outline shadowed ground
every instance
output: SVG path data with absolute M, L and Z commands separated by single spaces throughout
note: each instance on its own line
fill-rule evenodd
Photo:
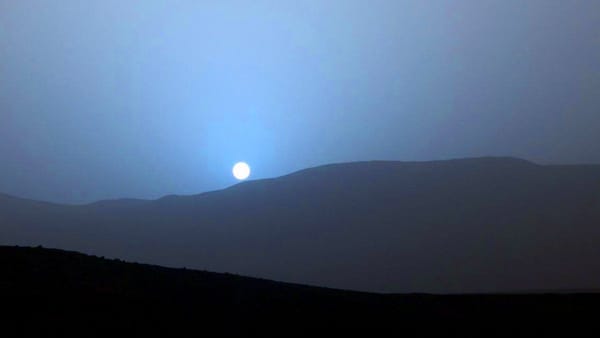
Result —
M 466 295 L 430 295 L 424 294 L 390 295 L 353 292 L 303 286 L 224 274 L 128 263 L 63 251 L 37 248 L 0 247 L 0 299 L 4 314 L 1 318 L 2 332 L 12 336 L 103 336 L 121 334 L 137 336 L 311 336 L 324 333 L 328 336 L 349 336 L 357 333 L 366 336 L 394 336 L 432 333 L 466 335 L 476 334 L 485 336 L 521 332 L 536 334 L 574 333 L 586 329 L 598 329 L 595 312 L 600 302 L 600 294 Z

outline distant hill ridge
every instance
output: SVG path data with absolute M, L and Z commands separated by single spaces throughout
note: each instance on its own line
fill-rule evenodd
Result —
M 600 285 L 600 267 L 596 263 L 600 248 L 600 165 L 540 165 L 520 159 L 489 157 L 483 158 L 422 162 L 375 161 L 326 165 L 271 179 L 244 182 L 223 190 L 188 196 L 170 196 L 151 201 L 129 200 L 103 201 L 87 205 L 65 206 L 4 197 L 0 198 L 0 244 L 43 245 L 168 266 L 196 268 L 319 286 L 379 292 L 495 292 L 548 289 L 597 289 Z

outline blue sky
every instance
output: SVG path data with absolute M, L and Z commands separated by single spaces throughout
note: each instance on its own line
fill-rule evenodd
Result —
M 544 163 L 600 163 L 600 1 L 474 1 L 326 0 L 304 1 L 150 1 L 0 0 L 0 191 L 30 198 L 73 203 L 120 197 L 156 198 L 166 194 L 189 194 L 222 188 L 235 183 L 230 170 L 235 161 L 247 161 L 253 166 L 253 178 L 279 176 L 302 168 L 333 162 L 379 159 L 400 160 L 425 160 L 490 155 L 516 156 Z

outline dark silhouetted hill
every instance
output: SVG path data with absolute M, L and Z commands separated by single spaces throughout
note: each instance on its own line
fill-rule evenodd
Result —
M 533 333 L 537 336 L 598 329 L 595 310 L 600 300 L 600 295 L 588 294 L 538 295 L 459 295 L 448 296 L 420 294 L 404 295 L 382 295 L 311 287 L 215 273 L 128 263 L 57 250 L 34 248 L 0 247 L 0 302 L 3 306 L 0 321 L 2 336 L 30 336 L 34 337 L 57 336 L 134 336 L 138 337 L 213 336 L 327 336 L 419 336 L 427 334 L 485 336 L 518 332 Z
M 41 245 L 174 267 L 184 267 L 234 273 L 283 281 L 346 289 L 385 292 L 507 292 L 525 290 L 598 289 L 600 281 L 600 166 L 589 165 L 569 166 L 540 165 L 514 158 L 477 158 L 431 162 L 365 162 L 329 165 L 305 170 L 279 178 L 244 182 L 226 189 L 192 196 L 170 196 L 154 201 L 111 201 L 79 206 L 58 205 L 4 197 L 0 198 L 0 243 L 10 245 Z

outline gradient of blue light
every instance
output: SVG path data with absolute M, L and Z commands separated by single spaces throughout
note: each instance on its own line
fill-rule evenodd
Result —
M 599 162 L 600 126 L 600 1 L 531 0 L 527 1 L 373 1 L 346 0 L 274 1 L 158 1 L 0 0 L 0 191 L 33 198 L 69 202 L 80 202 L 119 197 L 153 198 L 172 193 L 187 194 L 225 187 L 235 183 L 229 171 L 235 162 L 243 160 L 253 164 L 253 178 L 271 177 L 323 163 L 372 159 L 418 160 L 487 155 L 512 155 L 545 162 Z

